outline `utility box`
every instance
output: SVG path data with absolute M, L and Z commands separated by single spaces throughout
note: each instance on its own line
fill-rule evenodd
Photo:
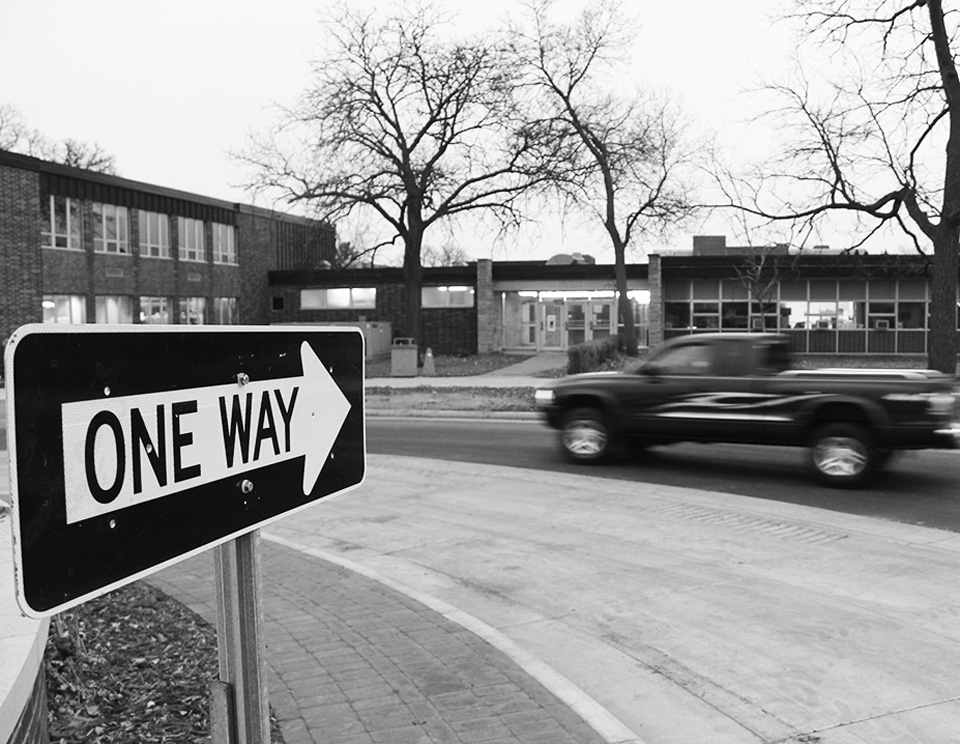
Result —
M 391 377 L 416 377 L 418 372 L 418 347 L 412 338 L 399 337 L 394 339 L 391 349 Z

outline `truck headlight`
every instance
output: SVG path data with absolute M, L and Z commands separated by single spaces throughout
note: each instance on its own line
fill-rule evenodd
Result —
M 947 416 L 954 415 L 956 411 L 956 405 L 957 399 L 953 394 L 947 393 L 933 393 L 927 395 L 928 408 L 933 415 L 940 416 Z

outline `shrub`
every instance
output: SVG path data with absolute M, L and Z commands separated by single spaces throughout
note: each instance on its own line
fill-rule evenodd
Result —
M 608 362 L 617 357 L 618 353 L 622 351 L 623 347 L 622 340 L 618 334 L 597 339 L 570 347 L 567 352 L 568 357 L 567 374 L 574 374 L 599 370 Z

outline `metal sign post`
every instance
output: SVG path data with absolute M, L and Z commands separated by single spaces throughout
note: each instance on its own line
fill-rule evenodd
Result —
M 219 655 L 219 685 L 212 688 L 211 722 L 212 744 L 269 744 L 269 720 L 264 660 L 264 652 L 259 531 L 254 531 L 215 548 L 218 647 Z

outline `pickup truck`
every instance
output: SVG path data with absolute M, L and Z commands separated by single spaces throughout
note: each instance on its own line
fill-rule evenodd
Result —
M 954 378 L 936 371 L 913 369 L 792 369 L 789 337 L 772 333 L 713 333 L 681 337 L 668 341 L 632 370 L 569 375 L 535 390 L 535 401 L 549 425 L 559 430 L 562 449 L 570 461 L 596 464 L 614 455 L 655 445 L 686 441 L 807 447 L 812 468 L 821 481 L 836 487 L 855 487 L 867 481 L 896 449 L 955 448 L 960 441 Z

